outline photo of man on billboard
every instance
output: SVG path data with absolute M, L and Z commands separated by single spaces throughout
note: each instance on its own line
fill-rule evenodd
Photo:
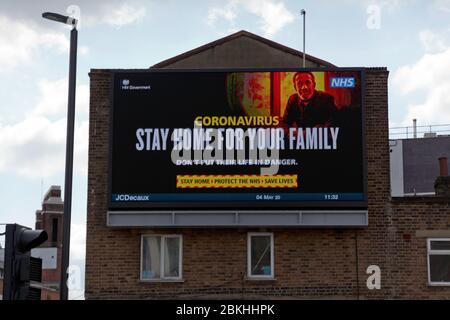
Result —
M 312 72 L 296 72 L 293 78 L 293 84 L 296 92 L 289 97 L 282 120 L 283 127 L 327 127 L 331 126 L 334 116 L 336 112 L 336 108 L 333 96 L 323 91 L 316 90 L 316 85 L 315 78 Z

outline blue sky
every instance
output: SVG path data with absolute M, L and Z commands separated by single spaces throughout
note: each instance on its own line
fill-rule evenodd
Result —
M 88 73 L 91 68 L 146 68 L 158 62 L 243 29 L 296 49 L 302 50 L 302 21 L 299 13 L 302 8 L 307 10 L 306 31 L 306 43 L 307 53 L 342 67 L 385 66 L 390 71 L 389 84 L 389 126 L 410 126 L 416 117 L 419 125 L 442 124 L 450 123 L 450 29 L 450 0 L 394 0 L 390 1 L 338 0 L 215 0 L 178 1 L 111 0 L 107 1 L 67 0 L 3 0 L 0 4 L 0 160 L 0 196 L 3 205 L 0 214 L 0 223 L 17 223 L 34 227 L 34 211 L 40 208 L 43 193 L 52 185 L 64 185 L 64 171 L 69 34 L 70 28 L 41 18 L 41 12 L 48 11 L 74 15 L 80 19 L 78 51 L 76 125 L 72 222 L 72 264 L 83 266 L 86 213 L 89 79 Z

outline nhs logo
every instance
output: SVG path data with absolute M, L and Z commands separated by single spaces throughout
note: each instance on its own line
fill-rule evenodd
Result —
M 355 78 L 353 77 L 334 77 L 330 78 L 330 87 L 333 88 L 354 88 L 355 86 Z

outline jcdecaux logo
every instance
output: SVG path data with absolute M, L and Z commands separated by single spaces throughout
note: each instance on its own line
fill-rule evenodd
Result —
M 134 195 L 122 194 L 118 194 L 113 196 L 114 201 L 148 201 L 150 200 L 150 196 L 148 195 Z
M 354 88 L 356 83 L 355 78 L 353 77 L 331 77 L 330 80 L 330 87 L 333 88 Z

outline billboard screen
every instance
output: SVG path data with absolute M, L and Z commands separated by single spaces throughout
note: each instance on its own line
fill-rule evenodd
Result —
M 247 70 L 169 71 L 165 70 L 131 71 L 114 71 L 112 93 L 113 105 L 111 118 L 109 180 L 109 207 L 151 209 L 164 208 L 199 209 L 244 208 L 261 209 L 318 208 L 363 208 L 367 206 L 363 121 L 363 69 L 308 70 L 302 69 L 290 70 Z

